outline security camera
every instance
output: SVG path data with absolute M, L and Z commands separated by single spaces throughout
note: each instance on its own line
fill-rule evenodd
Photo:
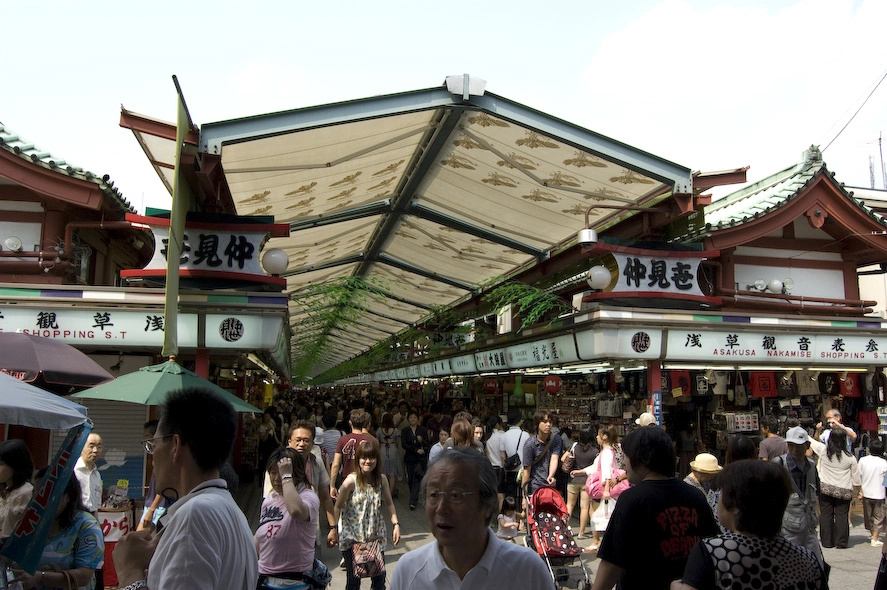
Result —
M 598 236 L 596 230 L 587 228 L 578 231 L 578 243 L 583 247 L 593 247 L 598 241 Z

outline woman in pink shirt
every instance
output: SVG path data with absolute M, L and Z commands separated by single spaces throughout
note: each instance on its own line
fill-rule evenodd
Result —
M 259 559 L 260 588 L 273 587 L 308 588 L 293 580 L 302 580 L 304 576 L 311 576 L 314 566 L 315 542 L 320 504 L 318 497 L 306 479 L 304 458 L 292 448 L 282 448 L 273 452 L 269 458 L 267 469 L 273 492 L 263 501 L 260 516 L 260 524 L 254 536 Z

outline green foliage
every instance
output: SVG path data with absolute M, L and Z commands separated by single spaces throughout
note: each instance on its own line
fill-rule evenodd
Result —
M 335 344 L 335 340 L 330 338 L 334 329 L 344 329 L 353 324 L 361 317 L 360 308 L 366 307 L 371 301 L 390 293 L 390 287 L 385 281 L 378 279 L 366 280 L 360 277 L 344 277 L 333 281 L 310 286 L 292 295 L 292 299 L 307 316 L 295 328 L 300 332 L 314 334 L 309 338 L 298 342 L 294 349 L 293 380 L 298 382 L 305 378 L 313 368 Z
M 559 314 L 569 310 L 570 306 L 559 297 L 530 285 L 511 281 L 502 284 L 494 288 L 483 296 L 482 300 L 491 304 L 494 309 L 498 311 L 510 306 L 521 319 L 521 324 L 518 331 L 522 331 L 528 327 L 541 321 L 551 313 Z

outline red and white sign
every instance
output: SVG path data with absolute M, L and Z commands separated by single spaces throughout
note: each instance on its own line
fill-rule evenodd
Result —
M 560 377 L 556 375 L 549 375 L 544 378 L 543 383 L 543 387 L 546 392 L 550 394 L 555 394 L 560 392 L 562 387 L 562 381 Z
M 493 394 L 498 393 L 499 389 L 499 384 L 497 380 L 492 378 L 484 380 L 484 392 L 487 394 Z

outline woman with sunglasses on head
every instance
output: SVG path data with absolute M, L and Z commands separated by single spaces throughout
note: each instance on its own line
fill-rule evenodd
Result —
M 304 576 L 311 577 L 314 566 L 315 544 L 320 503 L 318 496 L 307 481 L 304 458 L 293 448 L 282 448 L 271 453 L 267 465 L 267 472 L 273 490 L 263 502 L 260 515 L 260 523 L 254 538 L 258 555 L 259 577 L 257 589 L 274 588 L 290 588 L 302 590 L 310 587 L 304 580 Z
M 397 545 L 400 541 L 401 529 L 387 479 L 382 473 L 380 461 L 380 451 L 378 442 L 374 440 L 360 441 L 355 451 L 356 469 L 346 477 L 339 489 L 334 509 L 334 516 L 340 527 L 338 535 L 339 547 L 342 552 L 347 577 L 346 590 L 359 590 L 361 581 L 354 573 L 354 543 L 365 543 L 378 542 L 383 561 L 387 534 L 383 511 L 383 506 L 388 511 L 393 530 L 393 544 Z M 371 590 L 384 590 L 386 577 L 384 571 L 371 578 Z

